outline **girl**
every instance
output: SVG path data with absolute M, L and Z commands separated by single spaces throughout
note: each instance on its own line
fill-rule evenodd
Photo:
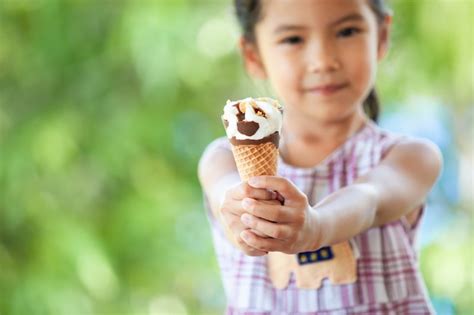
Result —
M 227 138 L 219 138 L 209 145 L 199 163 L 199 177 L 206 197 L 216 250 L 228 303 L 228 314 L 430 314 L 432 310 L 418 266 L 414 240 L 424 208 L 424 202 L 441 169 L 441 156 L 436 146 L 427 141 L 393 134 L 377 127 L 378 104 L 374 88 L 377 64 L 385 56 L 388 47 L 391 16 L 382 0 L 235 0 L 236 11 L 243 30 L 240 46 L 247 71 L 254 77 L 268 80 L 285 107 L 278 171 L 278 176 L 253 177 L 246 182 L 240 181 Z M 351 268 L 339 268 L 331 263 L 331 259 L 354 263 L 354 275 L 349 275 Z M 285 199 L 283 203 L 278 202 L 276 191 Z

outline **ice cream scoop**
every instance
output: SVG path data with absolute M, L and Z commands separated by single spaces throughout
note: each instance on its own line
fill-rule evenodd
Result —
M 233 145 L 256 144 L 266 142 L 275 142 L 276 147 L 278 147 L 278 138 L 281 131 L 283 107 L 277 101 L 266 97 L 260 98 L 247 98 L 237 101 L 228 101 L 224 108 L 224 113 L 222 117 L 226 131 L 227 136 Z
M 239 101 L 228 101 L 224 108 L 224 112 L 222 118 L 226 131 L 227 136 L 232 145 L 232 151 L 241 179 L 245 181 L 254 176 L 269 175 L 276 175 L 278 155 L 278 148 L 282 123 L 282 118 L 283 108 L 277 101 L 270 98 L 247 98 Z

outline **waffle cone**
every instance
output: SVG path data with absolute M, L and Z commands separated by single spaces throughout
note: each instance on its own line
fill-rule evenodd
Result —
M 266 175 L 272 176 L 276 175 L 277 169 L 278 149 L 271 141 L 254 145 L 232 145 L 232 149 L 240 177 L 242 181 L 247 181 L 250 177 Z

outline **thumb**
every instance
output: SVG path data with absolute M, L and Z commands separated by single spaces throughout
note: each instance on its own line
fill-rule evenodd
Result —
M 253 187 L 258 188 L 264 188 L 269 190 L 276 191 L 278 194 L 277 198 L 281 203 L 283 200 L 286 204 L 294 202 L 299 202 L 304 195 L 294 184 L 285 178 L 278 176 L 260 176 L 256 177 L 253 177 L 248 180 L 248 184 Z

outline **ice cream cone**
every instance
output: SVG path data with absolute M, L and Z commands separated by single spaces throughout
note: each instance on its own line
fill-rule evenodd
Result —
M 247 181 L 250 177 L 266 175 L 272 176 L 276 175 L 277 169 L 278 150 L 272 142 L 265 143 L 254 145 L 233 145 L 232 150 L 237 167 L 242 181 Z
M 275 101 L 268 98 L 253 99 L 249 98 L 234 102 L 228 102 L 224 108 L 224 114 L 222 118 L 232 149 L 233 154 L 241 180 L 246 182 L 250 177 L 268 175 L 272 176 L 277 175 L 278 148 L 282 123 L 282 107 Z M 356 279 L 356 261 L 348 241 L 331 246 L 331 255 L 325 255 L 325 251 L 319 251 L 300 253 L 305 261 L 301 263 L 297 260 L 298 256 L 277 252 L 270 252 L 267 259 L 268 273 L 270 279 L 275 288 L 283 289 L 287 286 L 293 272 L 295 276 L 297 287 L 315 289 L 320 287 L 324 278 L 328 278 L 334 284 L 342 284 L 353 283 Z M 279 194 L 278 200 L 283 204 L 285 199 Z M 260 236 L 265 236 L 257 231 L 253 232 Z
M 258 98 L 256 99 L 248 98 L 235 102 L 228 102 L 224 109 L 224 114 L 222 117 L 226 132 L 232 145 L 232 152 L 242 181 L 247 181 L 250 177 L 266 175 L 276 175 L 277 171 L 278 149 L 282 119 L 282 108 L 277 101 L 267 98 Z

